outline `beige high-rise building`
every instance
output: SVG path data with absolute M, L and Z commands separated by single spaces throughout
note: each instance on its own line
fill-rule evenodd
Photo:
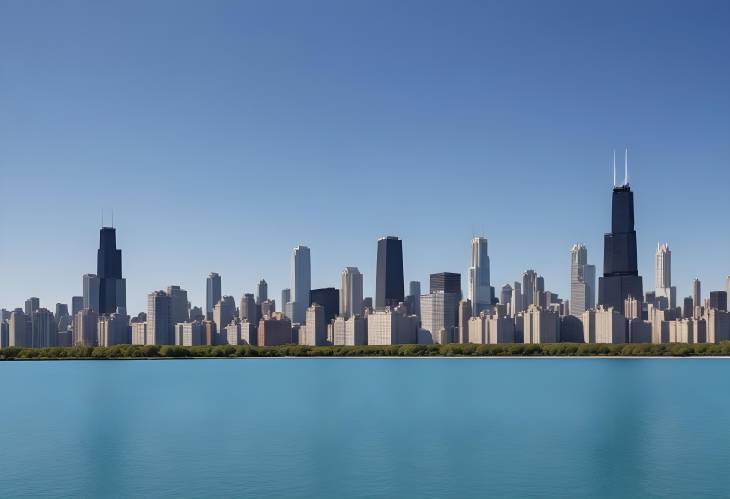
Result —
M 327 344 L 327 325 L 325 321 L 325 308 L 317 304 L 313 304 L 306 309 L 306 323 L 300 331 L 300 344 L 312 346 L 321 346 Z
M 339 314 L 346 319 L 353 315 L 357 315 L 362 314 L 363 302 L 363 277 L 357 267 L 346 267 L 341 273 L 341 288 L 339 296 L 340 301 L 339 308 Z
M 119 344 L 131 344 L 131 329 L 129 323 L 129 317 L 125 314 L 119 314 L 115 313 L 110 315 L 103 315 L 98 318 L 97 330 L 98 342 L 99 346 L 111 346 Z
M 213 313 L 213 320 L 216 325 L 217 335 L 218 339 L 215 344 L 224 344 L 226 333 L 225 328 L 235 316 L 235 299 L 231 296 L 222 296 L 220 301 L 215 305 Z M 255 299 L 254 301 L 254 308 L 255 306 Z
M 350 346 L 367 344 L 367 321 L 364 317 L 357 315 L 353 315 L 346 319 L 341 316 L 336 317 L 332 324 L 333 332 L 333 339 L 334 345 Z
M 706 339 L 706 324 L 704 319 L 697 320 L 691 319 L 682 319 L 678 318 L 673 321 L 668 321 L 669 343 L 704 343 Z
M 132 340 L 132 345 L 147 345 L 147 322 L 132 322 L 131 326 Z
M 433 343 L 444 343 L 454 342 L 458 337 L 458 308 L 459 296 L 455 293 L 439 292 L 428 293 L 420 296 L 421 324 L 427 335 L 430 334 Z M 444 334 L 440 333 L 443 329 Z
M 640 319 L 642 314 L 642 303 L 639 299 L 629 296 L 624 302 L 625 318 L 629 320 L 634 319 Z
M 225 328 L 225 334 L 224 338 L 227 345 L 237 345 L 241 344 L 241 322 L 239 318 L 234 318 Z
M 584 311 L 595 307 L 595 285 L 596 279 L 595 266 L 587 264 L 587 250 L 585 246 L 581 244 L 575 244 L 571 249 L 571 283 L 570 306 L 570 313 L 577 317 L 581 317 Z
M 482 313 L 477 316 L 472 317 L 469 319 L 468 330 L 468 343 L 478 344 L 482 344 L 486 343 L 488 323 L 488 317 L 486 313 Z
M 534 305 L 530 305 L 527 310 L 523 315 L 523 339 L 524 343 L 555 343 L 560 341 L 560 315 L 550 310 L 541 309 Z
M 487 334 L 484 342 L 491 344 L 506 343 L 513 343 L 515 339 L 515 321 L 508 317 L 494 315 L 490 317 L 487 322 Z
M 291 320 L 281 312 L 276 312 L 269 318 L 264 318 L 259 321 L 259 325 L 257 331 L 257 338 L 258 346 L 272 346 L 288 344 L 292 343 L 292 327 Z
M 92 346 L 96 346 L 98 341 L 97 333 L 98 321 L 98 316 L 96 312 L 90 309 L 85 308 L 78 312 L 74 317 L 73 326 L 74 324 L 73 341 L 74 345 Z
M 457 338 L 453 339 L 455 343 L 469 343 L 469 321 L 472 316 L 472 302 L 468 299 L 459 301 L 458 318 L 458 329 Z
M 600 306 L 598 309 L 585 311 L 582 316 L 582 320 L 584 329 L 584 341 L 587 343 L 604 343 L 608 344 L 621 343 L 625 343 L 627 339 L 626 330 L 626 323 L 623 315 L 611 307 L 607 308 Z
M 405 306 L 398 306 L 393 308 L 387 307 L 382 310 L 375 310 L 369 313 L 367 317 L 367 325 L 368 345 L 417 344 L 418 330 L 418 317 L 414 315 L 407 315 L 407 311 Z
M 184 346 L 197 346 L 203 344 L 203 326 L 201 321 L 194 321 L 190 322 L 184 322 L 176 324 L 176 340 L 174 344 Z
M 652 343 L 658 344 L 670 342 L 669 326 L 669 322 L 676 320 L 676 311 L 673 309 L 662 310 L 649 305 L 648 316 L 652 326 Z

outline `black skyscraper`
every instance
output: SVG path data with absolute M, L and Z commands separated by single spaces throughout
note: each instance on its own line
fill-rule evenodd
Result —
M 116 313 L 118 307 L 126 308 L 126 296 L 125 283 L 122 277 L 122 257 L 121 250 L 116 248 L 116 238 L 115 229 L 110 227 L 102 227 L 100 231 L 100 245 L 97 256 L 97 275 L 99 279 L 99 313 L 106 314 Z
M 643 288 L 642 279 L 638 274 L 636 233 L 634 229 L 634 209 L 633 194 L 627 182 L 623 186 L 613 187 L 612 204 L 612 225 L 611 232 L 604 235 L 604 274 L 599 279 L 599 291 L 598 304 L 607 307 L 612 307 L 618 311 L 624 312 L 624 300 L 630 296 L 640 300 L 643 296 Z
M 339 314 L 339 290 L 330 287 L 330 288 L 311 289 L 310 294 L 310 305 L 316 303 L 324 308 L 325 323 L 328 324 Z
M 387 306 L 395 306 L 399 303 L 404 301 L 404 287 L 402 242 L 399 238 L 392 236 L 388 236 L 378 240 L 376 283 L 376 301 L 375 305 L 376 309 L 382 309 Z
M 458 295 L 460 301 L 462 297 L 461 284 L 461 276 L 459 273 L 444 272 L 440 273 L 430 274 L 430 292 L 433 293 L 439 292 L 452 293 Z

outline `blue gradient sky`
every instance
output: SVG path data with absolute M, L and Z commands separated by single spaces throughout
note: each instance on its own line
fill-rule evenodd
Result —
M 373 293 L 377 237 L 391 233 L 404 239 L 406 280 L 426 280 L 430 272 L 459 271 L 464 285 L 471 237 L 478 232 L 489 237 L 493 282 L 497 288 L 532 267 L 545 276 L 547 288 L 566 296 L 569 286 L 569 248 L 574 241 L 587 244 L 590 259 L 602 273 L 602 234 L 609 229 L 612 148 L 629 147 L 631 187 L 635 190 L 640 269 L 647 289 L 653 288 L 655 244 L 667 240 L 673 252 L 673 278 L 681 296 L 688 294 L 692 277 L 701 277 L 705 291 L 721 289 L 730 269 L 730 29 L 729 1 L 556 2 L 337 1 L 325 2 L 41 2 L 0 1 L 0 306 L 11 308 L 36 295 L 46 307 L 81 293 L 81 274 L 94 271 L 101 208 L 114 209 L 131 313 L 145 309 L 147 292 L 178 283 L 187 289 L 194 304 L 202 303 L 205 277 L 211 270 L 223 274 L 223 292 L 238 298 L 264 276 L 279 307 L 280 289 L 289 286 L 291 247 L 304 243 L 312 248 L 312 287 L 338 286 L 341 267 L 356 264 L 364 273 L 367 296 Z

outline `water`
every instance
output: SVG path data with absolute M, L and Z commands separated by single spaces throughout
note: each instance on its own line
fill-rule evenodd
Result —
M 0 362 L 0 496 L 7 497 L 352 497 L 678 497 L 730 497 L 730 360 L 714 359 L 225 359 L 219 360 Z

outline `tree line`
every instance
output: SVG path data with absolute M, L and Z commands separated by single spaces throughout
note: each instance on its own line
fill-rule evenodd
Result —
M 154 359 L 177 358 L 226 358 L 249 357 L 438 357 L 502 357 L 599 356 L 730 356 L 730 341 L 717 344 L 700 343 L 696 344 L 595 344 L 573 343 L 538 344 L 471 344 L 356 346 L 319 346 L 287 345 L 271 347 L 220 345 L 216 346 L 132 345 L 117 345 L 106 347 L 75 346 L 71 347 L 30 348 L 8 347 L 0 350 L 0 360 L 49 359 Z

